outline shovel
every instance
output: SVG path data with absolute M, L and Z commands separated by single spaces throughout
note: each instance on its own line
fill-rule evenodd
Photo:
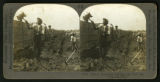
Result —
M 67 63 L 74 54 L 76 50 L 75 49 L 67 59 L 65 62 L 66 65 Z

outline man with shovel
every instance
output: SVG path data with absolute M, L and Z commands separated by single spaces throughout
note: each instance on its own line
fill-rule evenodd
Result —
M 76 52 L 80 53 L 78 51 L 77 40 L 76 35 L 77 34 L 73 33 L 72 32 L 71 37 L 72 49 L 73 51 L 70 56 L 69 56 L 65 62 L 67 65 L 67 63 L 75 53 Z

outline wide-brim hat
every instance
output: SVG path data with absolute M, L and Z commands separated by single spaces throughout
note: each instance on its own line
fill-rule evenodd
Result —
M 51 25 L 47 26 L 50 27 L 51 27 Z
M 108 22 L 108 19 L 104 18 L 102 19 Z
M 39 18 L 37 18 L 38 24 L 42 24 L 42 22 L 43 22 L 41 18 L 37 17 Z

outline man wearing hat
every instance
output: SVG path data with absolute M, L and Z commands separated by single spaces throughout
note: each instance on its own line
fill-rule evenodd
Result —
M 42 33 L 43 35 L 42 22 L 43 22 L 41 18 L 37 18 L 37 21 L 35 26 L 33 26 L 34 32 L 34 45 L 35 53 L 36 57 L 40 57 L 41 46 L 40 46 L 42 43 Z
M 115 26 L 115 39 L 118 39 L 119 37 L 119 35 L 118 26 Z
M 50 24 L 48 27 L 49 28 L 48 31 L 48 40 L 51 40 L 52 31 L 51 26 Z
M 47 40 L 47 27 L 45 23 L 44 25 L 44 38 L 46 42 Z
M 74 50 L 77 51 L 78 50 L 77 41 L 76 33 L 72 33 L 71 38 L 72 48 L 73 52 Z
M 143 42 L 143 34 L 139 32 L 137 35 L 137 51 L 142 51 L 143 50 L 142 46 Z
M 91 21 L 91 22 L 94 28 L 94 29 L 98 31 L 98 40 L 97 44 L 98 42 L 97 46 L 99 50 L 99 55 L 102 57 L 106 55 L 106 46 L 109 45 L 107 38 L 108 34 L 109 36 L 110 34 L 108 23 L 108 20 L 105 18 L 103 18 L 103 23 L 98 26 L 97 27 L 93 21 Z
M 37 18 L 37 21 L 35 25 L 32 24 L 32 25 L 29 24 L 27 20 L 25 20 L 26 25 L 27 23 L 28 28 L 35 30 L 34 31 L 34 49 L 35 53 L 34 53 L 36 57 L 40 57 L 41 46 L 40 46 L 42 43 L 42 41 L 43 29 L 42 24 L 43 22 L 41 18 Z M 23 17 L 23 14 L 22 15 Z M 24 16 L 25 16 L 25 15 L 24 14 Z

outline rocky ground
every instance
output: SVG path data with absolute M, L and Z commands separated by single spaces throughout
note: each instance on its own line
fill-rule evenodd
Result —
M 64 49 L 62 55 L 58 54 L 59 45 L 62 38 L 62 36 L 57 36 L 56 39 L 49 40 L 44 42 L 43 46 L 40 48 L 42 49 L 41 51 L 40 58 L 32 57 L 25 57 L 15 58 L 14 60 L 13 67 L 15 71 L 33 71 L 40 72 L 44 71 L 44 72 L 48 71 L 53 72 L 62 71 L 60 72 L 81 71 L 103 71 L 107 72 L 108 71 L 112 72 L 127 71 L 144 71 L 146 70 L 145 49 L 142 51 L 138 51 L 137 48 L 136 41 L 135 37 L 133 37 L 132 38 L 131 33 L 122 33 L 117 40 L 111 42 L 110 47 L 106 52 L 107 52 L 106 56 L 103 58 L 93 59 L 89 58 L 84 61 L 82 61 L 80 59 L 80 54 L 77 52 L 74 53 L 74 54 L 68 62 L 68 64 L 64 64 L 67 59 L 73 52 L 71 49 L 71 44 L 69 40 L 70 39 L 66 39 L 63 48 Z M 25 53 L 29 51 L 23 51 Z M 83 65 L 85 66 L 82 66 L 82 62 L 83 62 Z M 30 53 L 29 53 L 30 55 L 32 54 Z

